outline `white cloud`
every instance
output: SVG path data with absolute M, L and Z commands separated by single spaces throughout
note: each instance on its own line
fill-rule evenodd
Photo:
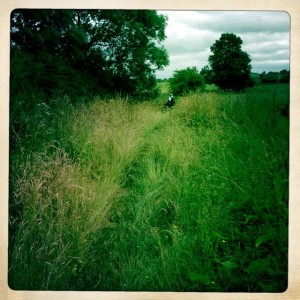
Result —
M 173 72 L 178 69 L 195 66 L 199 69 L 208 64 L 208 58 L 210 54 L 210 48 L 216 40 L 220 38 L 221 34 L 227 32 L 233 33 L 240 37 L 243 41 L 242 50 L 247 52 L 252 59 L 251 63 L 253 72 L 272 71 L 279 71 L 278 68 L 289 69 L 289 41 L 290 19 L 288 14 L 284 12 L 258 11 L 162 11 L 161 13 L 168 16 L 168 25 L 166 29 L 167 39 L 163 42 L 169 54 L 170 65 L 162 71 L 157 72 L 158 78 L 167 78 L 173 75 Z

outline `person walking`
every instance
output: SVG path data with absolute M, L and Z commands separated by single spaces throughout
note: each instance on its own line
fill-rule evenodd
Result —
M 173 94 L 171 93 L 166 104 L 166 106 L 168 106 L 170 108 L 175 105 L 175 100 Z

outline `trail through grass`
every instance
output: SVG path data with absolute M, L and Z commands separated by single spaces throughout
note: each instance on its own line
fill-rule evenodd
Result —
M 163 98 L 155 102 L 130 103 L 122 99 L 107 101 L 96 100 L 80 108 L 64 107 L 65 118 L 56 118 L 56 127 L 44 132 L 49 135 L 36 151 L 26 151 L 17 146 L 11 160 L 10 229 L 10 266 L 9 281 L 12 288 L 19 289 L 170 291 L 215 291 L 282 292 L 287 286 L 288 156 L 288 120 L 282 113 L 288 99 L 287 86 L 281 85 L 277 91 L 257 88 L 246 94 L 208 93 L 188 95 L 177 100 L 173 110 L 162 110 Z M 46 119 L 40 118 L 41 126 Z

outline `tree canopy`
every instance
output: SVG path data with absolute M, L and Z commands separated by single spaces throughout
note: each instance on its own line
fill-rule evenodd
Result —
M 245 88 L 250 82 L 251 60 L 248 54 L 241 50 L 242 40 L 241 38 L 232 33 L 223 33 L 220 38 L 209 48 L 213 54 L 209 56 L 208 60 L 212 73 L 213 81 L 219 88 L 224 89 L 241 90 Z
M 191 67 L 193 68 L 188 67 L 188 68 L 180 70 L 176 70 L 172 78 L 170 78 L 170 86 L 172 93 L 176 94 L 177 95 L 181 95 L 187 93 L 191 91 L 196 91 L 204 87 L 204 80 L 200 73 L 199 72 L 196 67 Z
M 166 17 L 150 10 L 40 10 L 18 9 L 13 11 L 11 15 L 11 68 L 12 92 L 19 87 L 27 88 L 31 86 L 47 90 L 51 90 L 56 87 L 66 90 L 80 91 L 103 89 L 133 94 L 153 91 L 155 84 L 155 70 L 160 69 L 168 64 L 168 53 L 161 43 L 165 38 Z
M 210 67 L 210 66 L 207 65 L 205 66 L 201 69 L 200 73 L 204 79 L 206 84 L 212 84 L 213 82 L 213 73 Z

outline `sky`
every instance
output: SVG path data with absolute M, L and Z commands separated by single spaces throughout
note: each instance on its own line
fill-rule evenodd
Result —
M 289 70 L 290 40 L 290 18 L 287 12 L 263 11 L 158 11 L 158 13 L 168 16 L 168 22 L 165 32 L 167 37 L 162 43 L 167 50 L 170 62 L 168 66 L 161 71 L 156 72 L 157 78 L 162 79 L 172 77 L 175 70 L 183 69 L 196 66 L 199 71 L 208 64 L 208 58 L 211 54 L 210 47 L 220 38 L 222 33 L 233 33 L 241 38 L 243 42 L 241 49 L 247 53 L 251 59 L 252 72 L 259 73 L 272 71 L 277 72 L 284 69 Z

